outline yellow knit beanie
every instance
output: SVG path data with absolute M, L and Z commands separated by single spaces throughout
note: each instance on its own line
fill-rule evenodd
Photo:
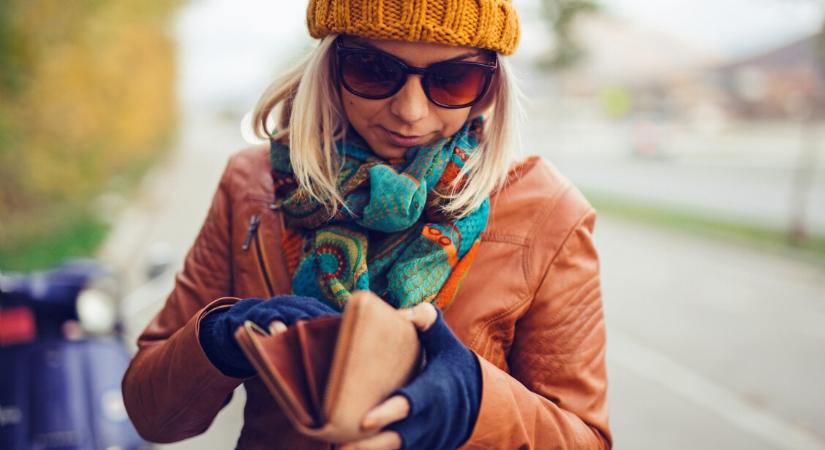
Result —
M 331 33 L 342 33 L 371 38 L 401 40 L 416 42 L 428 42 L 485 48 L 507 55 L 514 53 L 519 40 L 519 20 L 510 0 L 310 0 L 307 10 L 307 19 L 310 35 L 315 38 L 322 38 Z

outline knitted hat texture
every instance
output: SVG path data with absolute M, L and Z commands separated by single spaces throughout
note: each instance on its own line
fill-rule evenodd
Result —
M 332 33 L 342 33 L 377 39 L 401 40 L 413 42 L 427 42 L 466 46 L 489 49 L 507 55 L 514 53 L 519 40 L 519 20 L 510 0 L 310 0 L 307 9 L 307 19 L 310 35 L 315 38 L 322 38 Z

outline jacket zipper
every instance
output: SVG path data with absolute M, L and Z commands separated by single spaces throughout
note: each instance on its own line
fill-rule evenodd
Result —
M 250 245 L 252 239 L 256 233 L 260 224 L 261 219 L 259 215 L 253 215 L 250 219 L 246 235 L 242 246 L 242 250 L 246 251 L 249 249 Z
M 260 235 L 260 229 L 261 217 L 258 215 L 253 215 L 250 219 L 249 224 L 242 248 L 246 252 L 254 242 L 255 253 L 260 273 L 270 298 L 275 295 L 272 282 L 270 278 L 268 265 L 265 260 L 263 254 Z
M 260 235 L 260 231 L 258 230 L 255 235 L 254 241 L 260 270 L 269 294 L 270 299 L 275 295 L 272 282 L 269 275 L 269 270 L 268 265 L 265 260 L 263 254 L 261 243 Z

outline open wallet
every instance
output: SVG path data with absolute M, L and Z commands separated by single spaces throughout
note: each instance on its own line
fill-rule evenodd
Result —
M 307 321 L 298 321 L 284 331 L 272 335 L 249 320 L 236 330 L 235 337 L 242 350 L 294 427 L 303 434 L 328 442 L 339 443 L 356 441 L 376 434 L 379 430 L 368 432 L 361 430 L 360 424 L 367 412 L 383 401 L 395 390 L 405 385 L 421 367 L 421 348 L 414 325 L 376 295 L 368 292 L 355 292 L 350 298 L 341 316 L 319 318 Z

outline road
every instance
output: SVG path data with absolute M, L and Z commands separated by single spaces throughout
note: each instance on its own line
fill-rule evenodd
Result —
M 604 301 L 608 334 L 608 363 L 612 423 L 619 449 L 776 449 L 780 448 L 825 449 L 825 384 L 825 360 L 822 356 L 825 340 L 825 266 L 806 263 L 721 242 L 716 242 L 604 217 L 594 234 L 602 259 Z

